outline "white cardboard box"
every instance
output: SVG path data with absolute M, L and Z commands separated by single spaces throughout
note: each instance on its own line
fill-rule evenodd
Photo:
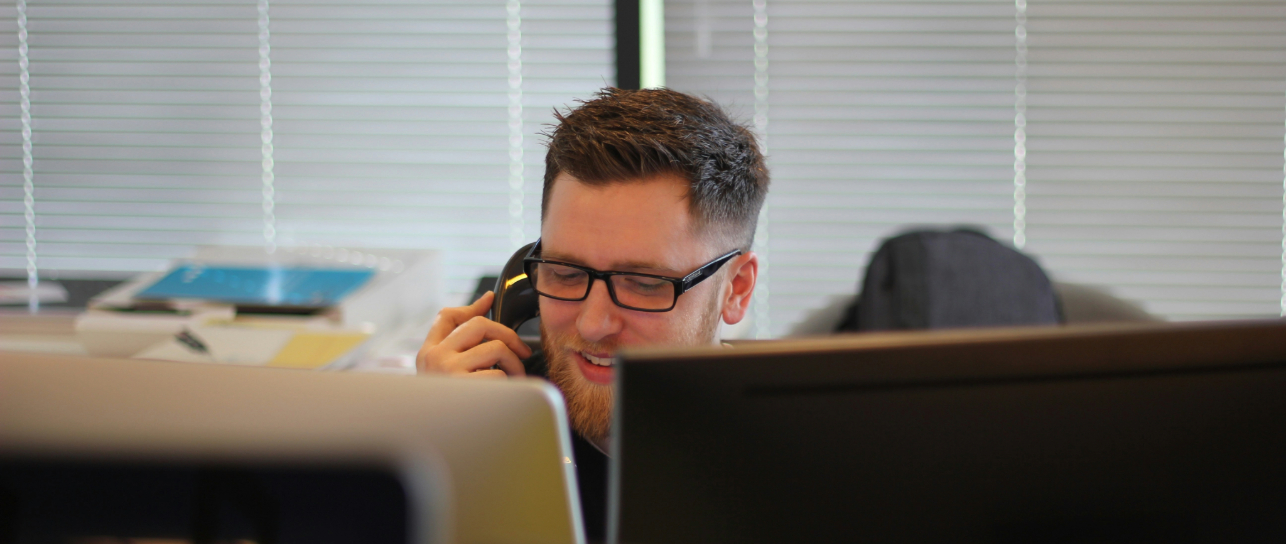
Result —
M 282 248 L 270 255 L 258 247 L 207 246 L 199 248 L 193 258 L 176 261 L 173 266 L 189 263 L 200 263 L 207 266 L 261 266 L 268 265 L 371 269 L 377 273 L 367 283 L 332 307 L 308 316 L 276 315 L 254 319 L 268 319 L 311 329 L 331 328 L 363 331 L 377 336 L 395 330 L 412 320 L 421 319 L 441 309 L 444 293 L 439 252 L 428 250 L 334 248 L 321 246 Z M 165 272 L 143 274 L 92 299 L 87 310 L 76 319 L 77 336 L 90 354 L 102 356 L 131 356 L 190 327 L 213 321 L 230 321 L 238 317 L 233 305 L 197 300 L 179 300 L 173 302 L 174 313 L 143 313 L 130 311 L 138 305 L 133 296 L 163 277 Z

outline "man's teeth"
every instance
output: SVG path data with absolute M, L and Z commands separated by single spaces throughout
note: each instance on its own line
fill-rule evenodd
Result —
M 614 361 L 610 358 L 603 358 L 597 357 L 581 352 L 580 354 L 588 361 L 593 364 L 600 366 L 611 367 Z

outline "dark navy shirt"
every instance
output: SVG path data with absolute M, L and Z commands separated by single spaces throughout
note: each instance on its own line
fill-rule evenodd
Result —
M 572 444 L 584 524 L 587 541 L 591 543 L 606 542 L 608 489 L 608 458 L 593 445 L 574 432 Z

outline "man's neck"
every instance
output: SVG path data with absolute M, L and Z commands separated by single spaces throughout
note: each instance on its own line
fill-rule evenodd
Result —
M 606 436 L 595 439 L 585 437 L 585 440 L 606 456 L 610 457 L 610 436 Z

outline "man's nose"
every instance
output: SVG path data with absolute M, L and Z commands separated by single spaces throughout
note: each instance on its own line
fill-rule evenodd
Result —
M 577 322 L 578 332 L 583 339 L 589 342 L 598 342 L 620 332 L 622 323 L 618 308 L 611 299 L 606 281 L 595 281 L 587 298 L 582 302 Z

